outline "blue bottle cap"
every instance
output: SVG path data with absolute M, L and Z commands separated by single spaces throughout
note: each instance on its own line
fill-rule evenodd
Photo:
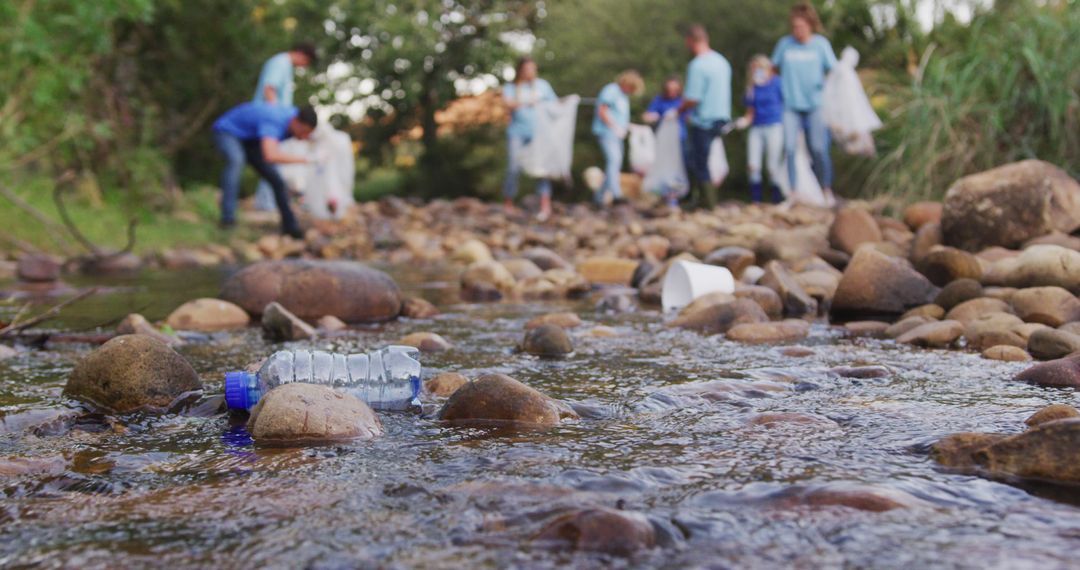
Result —
M 258 400 L 258 394 L 253 399 L 250 388 L 256 385 L 257 379 L 256 374 L 242 371 L 235 372 L 229 372 L 225 374 L 225 400 L 228 408 L 236 410 L 247 410 L 254 406 Z

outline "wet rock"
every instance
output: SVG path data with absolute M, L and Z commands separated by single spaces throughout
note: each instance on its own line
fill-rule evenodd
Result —
M 257 315 L 271 302 L 277 302 L 301 319 L 314 320 L 326 315 L 333 315 L 349 323 L 381 322 L 395 319 L 401 312 L 401 293 L 396 283 L 384 273 L 355 262 L 339 261 L 286 260 L 260 262 L 250 265 L 234 275 L 225 284 L 222 297 L 237 304 L 250 314 Z
M 975 463 L 992 474 L 1063 483 L 1080 483 L 1080 462 L 1076 461 L 1077 452 L 1080 448 L 1080 419 L 1064 419 L 1043 424 L 1032 428 L 1018 435 L 996 442 L 973 453 Z
M 339 332 L 347 329 L 348 325 L 335 316 L 327 315 L 318 320 L 316 324 L 319 330 L 330 332 Z
M 853 321 L 845 324 L 844 328 L 849 335 L 855 337 L 863 337 L 880 338 L 886 336 L 886 332 L 890 326 L 890 323 L 879 321 Z
M 795 262 L 816 255 L 822 254 L 830 249 L 828 240 L 827 231 L 819 227 L 804 227 L 790 230 L 778 230 L 770 231 L 754 245 L 755 254 L 760 264 L 772 260 Z
M 16 274 L 19 280 L 29 282 L 54 282 L 59 280 L 62 272 L 62 264 L 60 260 L 52 256 L 43 254 L 29 254 L 20 258 L 17 263 Z
M 277 342 L 300 340 L 314 337 L 316 333 L 314 328 L 290 312 L 277 302 L 272 302 L 262 310 L 261 325 L 265 336 L 272 341 Z
M 995 345 L 982 351 L 982 356 L 988 359 L 1009 362 L 1022 362 L 1032 360 L 1031 355 L 1025 350 L 1017 346 L 1007 345 Z
M 900 316 L 900 320 L 902 320 L 910 317 L 919 316 L 932 320 L 941 320 L 945 315 L 945 309 L 935 304 L 927 304 L 910 310 Z
M 899 321 L 891 325 L 885 329 L 884 333 L 887 338 L 897 338 L 923 325 L 934 322 L 932 320 L 922 316 L 914 316 Z
M 984 285 L 995 285 L 1022 288 L 1026 287 L 1057 286 L 1064 288 L 1075 294 L 1080 293 L 1080 252 L 1052 245 L 1039 245 L 1030 247 L 1014 258 L 1006 258 L 992 264 L 983 278 Z
M 447 351 L 454 346 L 443 337 L 435 333 L 427 332 L 416 332 L 407 335 L 399 340 L 396 344 L 415 347 L 421 351 L 426 353 Z
M 829 242 L 832 247 L 852 256 L 861 244 L 881 242 L 883 238 L 882 232 L 874 218 L 869 212 L 859 206 L 847 206 L 838 211 L 829 231 Z
M 598 312 L 610 314 L 619 314 L 633 311 L 635 307 L 634 298 L 628 293 L 613 292 L 605 295 L 597 302 L 596 309 Z
M 63 474 L 68 466 L 64 457 L 60 455 L 43 457 L 14 457 L 0 458 L 0 477 L 39 476 L 55 476 Z
M 718 291 L 703 295 L 695 299 L 679 311 L 679 315 L 683 316 L 698 312 L 711 306 L 716 305 L 733 302 L 736 298 L 734 295 Z
M 528 279 L 538 277 L 543 274 L 543 270 L 530 260 L 522 258 L 504 260 L 500 262 L 518 282 Z
M 1054 421 L 1066 419 L 1080 418 L 1080 412 L 1073 407 L 1065 404 L 1053 404 L 1041 409 L 1025 420 L 1025 424 L 1031 428 Z
M 949 310 L 946 314 L 947 319 L 960 321 L 966 324 L 985 316 L 1002 313 L 1009 314 L 1013 313 L 1011 306 L 1007 303 L 1001 300 L 987 297 L 982 297 L 963 302 Z
M 760 323 L 746 323 L 733 326 L 726 334 L 728 340 L 750 344 L 788 342 L 805 338 L 809 333 L 809 323 L 801 320 L 790 319 L 785 321 Z
M 963 334 L 965 329 L 964 325 L 957 321 L 947 321 L 934 322 L 923 324 L 897 337 L 896 342 L 903 344 L 911 344 L 919 346 L 934 348 L 947 348 L 957 341 Z
M 839 276 L 830 272 L 814 270 L 800 273 L 794 276 L 796 283 L 809 295 L 816 300 L 819 307 L 824 306 L 829 306 L 839 284 Z
M 980 280 L 984 272 L 981 265 L 974 255 L 965 251 L 949 247 L 939 247 L 931 250 L 917 262 L 917 269 L 933 283 L 938 286 L 944 286 L 957 279 L 969 279 Z
M 1080 336 L 1065 331 L 1047 328 L 1036 331 L 1029 337 L 1027 348 L 1029 353 L 1034 357 L 1040 360 L 1052 360 L 1061 358 L 1080 351 Z
M 480 241 L 475 239 L 470 239 L 461 244 L 451 255 L 451 260 L 465 265 L 469 265 L 480 262 L 489 262 L 494 260 L 491 252 L 487 245 Z
M 992 313 L 975 319 L 968 322 L 964 332 L 969 347 L 978 350 L 1003 345 L 1026 349 L 1028 345 L 1028 339 L 1020 328 L 1024 325 L 1022 320 L 1012 314 L 998 313 Z
M 791 485 L 776 489 L 774 485 L 755 485 L 737 494 L 722 491 L 710 493 L 698 500 L 709 503 L 718 502 L 729 506 L 742 505 L 749 507 L 792 510 L 793 509 L 825 509 L 838 507 L 870 512 L 884 512 L 921 505 L 920 501 L 908 494 L 896 490 L 857 484 L 839 482 L 820 485 Z M 765 492 L 757 491 L 754 487 L 765 487 Z
M 445 421 L 460 423 L 507 423 L 531 426 L 549 427 L 559 424 L 562 419 L 576 418 L 576 414 L 566 406 L 508 376 L 501 374 L 488 374 L 457 389 L 441 410 L 438 417 Z
M 590 283 L 573 271 L 562 269 L 545 270 L 540 276 L 529 278 L 519 282 L 515 286 L 513 294 L 515 298 L 526 300 L 555 300 L 579 297 L 591 289 Z
M 123 335 L 109 341 L 82 359 L 72 371 L 63 394 L 112 412 L 123 413 L 139 410 L 166 411 L 199 394 L 202 384 L 197 374 L 186 360 L 162 342 L 146 335 Z
M 1047 387 L 1080 389 L 1080 355 L 1068 357 L 1038 364 L 1027 369 L 1015 376 L 1014 380 Z
M 748 299 L 737 299 L 729 302 L 710 305 L 696 311 L 686 312 L 668 323 L 668 327 L 689 329 L 705 334 L 720 334 L 728 332 L 735 325 L 747 323 L 761 323 L 768 322 L 768 317 L 759 305 Z
M 974 453 L 1008 437 L 1003 434 L 992 434 L 967 432 L 949 435 L 936 442 L 931 448 L 931 457 L 937 462 L 946 467 L 961 469 L 967 469 L 975 466 Z
M 610 257 L 593 257 L 586 260 L 578 265 L 577 270 L 587 281 L 596 284 L 619 285 L 629 286 L 639 262 L 633 260 Z
M 885 378 L 893 375 L 892 371 L 884 366 L 875 365 L 871 366 L 850 366 L 835 367 L 828 370 L 829 373 L 843 378 L 864 379 L 868 379 Z
M 175 336 L 163 333 L 146 320 L 141 314 L 133 313 L 125 317 L 117 326 L 116 332 L 120 335 L 140 334 L 152 337 L 161 342 L 167 345 L 173 346 L 183 344 L 182 340 Z
M 441 373 L 434 377 L 429 379 L 424 382 L 424 389 L 428 393 L 438 397 L 449 397 L 460 388 L 468 383 L 468 379 L 464 375 L 457 373 Z
M 942 225 L 946 243 L 970 251 L 975 251 L 990 246 L 1017 247 L 1030 239 L 1047 234 L 1055 230 L 1068 233 L 1080 228 L 1080 185 L 1062 170 L 1048 163 L 1036 160 L 1025 160 L 962 178 L 947 191 L 944 202 Z
M 0 361 L 16 356 L 19 352 L 13 348 L 6 345 L 0 345 Z
M 931 222 L 926 224 L 916 231 L 915 235 L 911 243 L 909 257 L 911 261 L 917 263 L 929 253 L 934 248 L 943 244 L 943 238 L 940 224 L 935 222 Z
M 740 279 L 747 268 L 755 264 L 756 258 L 754 252 L 747 248 L 736 246 L 728 246 L 716 250 L 710 253 L 703 259 L 703 263 L 724 267 L 728 269 L 736 279 Z
M 752 426 L 775 427 L 787 425 L 803 425 L 823 429 L 839 428 L 838 424 L 832 420 L 825 417 L 813 414 L 794 412 L 768 412 L 753 415 L 747 420 L 747 424 Z
M 912 231 L 916 231 L 928 223 L 940 222 L 942 217 L 943 209 L 943 204 L 939 202 L 933 202 L 925 201 L 911 204 L 903 211 L 903 221 Z
M 984 296 L 984 291 L 982 285 L 977 281 L 973 279 L 962 278 L 951 282 L 944 286 L 944 287 L 935 298 L 934 303 L 947 311 L 964 302 Z
M 246 311 L 238 306 L 230 302 L 211 298 L 201 298 L 192 301 L 188 301 L 173 311 L 166 319 L 166 324 L 175 330 L 185 330 L 207 332 L 236 329 L 247 327 L 251 319 Z
M 611 338 L 619 336 L 619 334 L 617 330 L 611 327 L 605 326 L 596 326 L 588 331 L 587 336 L 598 338 Z
M 503 295 L 510 293 L 514 288 L 516 281 L 511 273 L 500 263 L 493 261 L 478 262 L 471 265 L 466 269 L 461 278 L 462 295 L 467 299 L 476 301 L 487 300 L 498 300 Z M 492 291 L 497 292 L 500 296 L 494 299 L 489 299 Z
M 329 386 L 299 383 L 291 383 L 274 388 L 262 397 L 251 413 L 247 426 L 248 431 L 257 442 L 275 444 L 329 442 L 353 439 L 371 439 L 382 435 L 383 430 L 379 419 L 367 404 L 347 393 L 336 391 Z
M 567 329 L 579 327 L 584 323 L 576 313 L 566 312 L 551 313 L 535 317 L 528 321 L 525 325 L 525 329 L 529 330 L 537 328 L 541 326 L 551 324 Z
M 1080 320 L 1080 301 L 1070 292 L 1060 287 L 1036 287 L 1019 290 L 1011 296 L 1012 308 L 1019 317 L 1027 322 L 1041 323 L 1053 327 L 1058 327 L 1066 323 Z
M 1075 334 L 1080 335 L 1080 322 L 1072 322 L 1070 323 L 1066 323 L 1057 328 L 1061 330 Z
M 573 352 L 573 345 L 569 336 L 562 327 L 552 324 L 545 324 L 528 331 L 525 336 L 521 347 L 524 352 L 537 356 L 550 357 L 563 356 Z
M 737 285 L 734 295 L 735 298 L 748 299 L 758 304 L 771 319 L 779 319 L 783 314 L 783 302 L 778 294 L 773 290 L 767 287 L 758 285 Z
M 666 258 L 670 251 L 671 243 L 667 238 L 657 235 L 650 235 L 638 239 L 636 244 L 643 256 L 658 260 L 662 260 Z
M 759 282 L 763 286 L 770 288 L 778 294 L 783 304 L 785 316 L 800 317 L 807 315 L 815 315 L 817 311 L 817 301 L 804 290 L 786 268 L 779 261 L 771 261 L 765 265 L 765 273 Z
M 16 412 L 0 412 L 0 434 L 30 433 L 40 437 L 60 435 L 67 433 L 81 415 L 77 410 L 66 408 L 39 408 Z
M 922 275 L 917 272 L 903 259 L 889 257 L 870 248 L 861 248 L 854 256 L 844 272 L 834 298 L 831 310 L 833 314 L 840 317 L 862 315 L 898 315 L 911 308 L 930 303 L 939 291 Z
M 418 297 L 408 297 L 402 302 L 401 316 L 406 318 L 419 319 L 428 319 L 436 316 L 441 313 L 433 304 L 426 300 Z
M 657 261 L 646 258 L 640 261 L 631 278 L 630 288 L 640 288 L 645 280 L 653 273 L 658 270 L 661 264 Z
M 656 546 L 656 536 L 655 529 L 646 517 L 640 513 L 597 507 L 577 511 L 560 516 L 545 526 L 534 539 L 539 542 L 580 551 L 600 552 L 618 556 L 627 556 L 641 550 L 650 549 Z
M 534 247 L 525 250 L 521 254 L 522 257 L 531 261 L 543 270 L 560 269 L 572 270 L 573 266 L 559 255 L 549 249 L 541 247 Z

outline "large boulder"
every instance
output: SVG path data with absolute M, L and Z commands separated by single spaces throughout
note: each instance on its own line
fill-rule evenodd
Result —
M 184 303 L 173 311 L 166 319 L 166 324 L 175 330 L 186 330 L 206 332 L 244 328 L 249 324 L 250 318 L 247 312 L 236 304 L 218 299 L 208 298 L 201 298 Z
M 556 425 L 564 418 L 575 418 L 576 414 L 566 406 L 530 387 L 504 374 L 489 374 L 458 388 L 440 411 L 439 416 L 442 420 L 455 423 L 508 424 L 548 427 Z
M 222 297 L 238 305 L 252 315 L 259 315 L 268 304 L 276 301 L 299 318 L 312 321 L 331 314 L 349 323 L 380 322 L 395 319 L 401 311 L 402 299 L 398 286 L 388 275 L 359 263 L 343 261 L 283 260 L 258 262 L 245 268 L 231 277 L 225 284 Z
M 868 247 L 863 247 L 855 254 L 845 270 L 833 299 L 831 310 L 834 315 L 842 318 L 858 316 L 899 315 L 912 308 L 931 303 L 939 290 L 904 259 L 891 257 Z
M 249 432 L 257 442 L 275 444 L 290 443 L 329 442 L 351 439 L 369 439 L 382 435 L 383 431 L 379 419 L 368 405 L 350 394 L 337 391 L 328 386 L 302 383 L 290 383 L 275 388 L 262 397 L 257 405 L 253 408 L 247 426 Z
M 1014 377 L 1015 380 L 1046 387 L 1080 389 L 1080 356 L 1073 356 L 1038 364 L 1021 372 Z
M 1018 435 L 998 441 L 973 453 L 974 463 L 992 474 L 1072 484 L 1080 483 L 1080 461 L 1075 460 L 1080 449 L 1080 419 L 1063 419 L 1038 425 Z
M 160 412 L 169 410 L 186 401 L 197 397 L 203 387 L 198 375 L 187 361 L 167 345 L 149 336 L 136 334 L 115 337 L 82 359 L 72 371 L 63 394 L 111 412 L 124 413 L 139 410 Z
M 945 195 L 942 225 L 945 243 L 965 250 L 976 251 L 991 246 L 1017 248 L 1026 241 L 1056 231 L 1070 233 L 1080 227 L 1080 185 L 1062 170 L 1046 162 L 1035 160 L 1026 160 L 965 177 L 954 183 Z

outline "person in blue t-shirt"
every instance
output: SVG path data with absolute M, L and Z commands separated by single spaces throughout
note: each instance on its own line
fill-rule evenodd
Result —
M 592 125 L 593 134 L 597 137 L 605 158 L 604 183 L 594 197 L 598 205 L 604 206 L 622 198 L 621 182 L 620 178 L 624 155 L 624 142 L 627 135 L 630 122 L 630 95 L 638 95 L 644 90 L 644 84 L 639 72 L 632 70 L 628 70 L 621 73 L 615 81 L 604 86 L 597 97 L 596 108 Z
M 792 159 L 797 151 L 799 135 L 804 131 L 813 161 L 813 169 L 828 201 L 833 202 L 832 186 L 833 178 L 832 166 L 829 150 L 830 140 L 821 109 L 822 95 L 826 74 L 833 68 L 837 61 L 830 42 L 820 34 L 821 24 L 816 12 L 810 4 L 802 3 L 792 7 L 790 14 L 791 34 L 782 38 L 775 47 L 771 60 L 780 72 L 785 109 L 783 119 L 785 152 L 788 157 L 788 174 L 791 188 L 798 188 L 796 161 Z
M 308 159 L 281 152 L 278 143 L 287 138 L 307 139 L 318 123 L 314 109 L 308 106 L 299 109 L 292 106 L 278 106 L 265 103 L 247 102 L 232 108 L 215 121 L 212 128 L 216 145 L 226 162 L 221 178 L 222 195 L 221 206 L 221 224 L 225 229 L 235 226 L 236 220 L 235 216 L 242 170 L 245 162 L 253 167 L 262 179 L 270 185 L 277 206 L 281 214 L 282 232 L 296 238 L 304 237 L 291 209 L 285 183 L 273 164 L 308 163 Z
M 748 88 L 744 100 L 746 114 L 736 122 L 735 126 L 740 129 L 749 128 L 747 148 L 748 171 L 751 187 L 751 202 L 761 202 L 763 198 L 763 162 L 767 165 L 772 191 L 773 202 L 778 203 L 786 196 L 781 180 L 787 174 L 783 172 L 784 135 L 782 124 L 784 104 L 780 81 L 773 73 L 773 67 L 769 58 L 763 55 L 756 55 L 751 60 L 749 67 Z
M 303 68 L 315 65 L 317 53 L 313 44 L 306 42 L 296 44 L 288 51 L 279 53 L 268 59 L 262 67 L 252 102 L 284 106 L 292 106 L 294 93 L 294 72 L 296 68 Z M 265 181 L 260 181 L 257 186 L 254 203 L 256 209 L 269 211 L 275 208 L 273 191 Z
M 646 123 L 657 126 L 669 111 L 678 110 L 682 105 L 683 99 L 682 95 L 683 87 L 679 78 L 672 76 L 665 80 L 661 91 L 650 103 L 642 117 Z M 689 163 L 687 139 L 687 131 L 685 116 L 681 116 L 679 121 L 681 148 L 684 166 Z M 668 207 L 678 207 L 678 193 L 670 192 L 665 195 Z
M 512 111 L 511 121 L 507 131 L 508 167 L 503 186 L 504 208 L 508 214 L 513 211 L 513 203 L 518 191 L 522 151 L 531 142 L 534 132 L 536 109 L 538 103 L 557 100 L 556 93 L 548 82 L 538 77 L 537 65 L 531 57 L 523 57 L 517 63 L 514 82 L 503 86 L 503 99 Z M 551 181 L 547 179 L 539 179 L 537 183 L 537 191 L 540 197 L 540 210 L 537 217 L 542 222 L 551 215 Z
M 708 157 L 713 140 L 722 133 L 724 126 L 731 121 L 731 92 L 732 72 L 730 64 L 726 58 L 710 48 L 708 34 L 703 26 L 695 25 L 688 28 L 685 38 L 687 49 L 695 56 L 688 67 L 686 88 L 683 95 L 684 100 L 679 110 L 680 114 L 688 112 L 688 139 L 690 150 L 690 177 L 693 183 L 694 201 L 712 208 L 717 203 L 719 186 L 714 184 L 708 168 Z

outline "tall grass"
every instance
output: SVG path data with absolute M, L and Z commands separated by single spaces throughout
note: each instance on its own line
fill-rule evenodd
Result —
M 925 49 L 912 85 L 889 96 L 898 103 L 879 138 L 886 150 L 866 183 L 864 194 L 903 201 L 941 197 L 954 181 L 965 175 L 1022 159 L 1037 158 L 1056 164 L 1076 176 L 1080 167 L 1080 52 L 1075 43 L 1080 34 L 1080 5 L 1072 1 L 1027 1 L 1000 2 L 994 10 L 978 17 L 972 25 Z

